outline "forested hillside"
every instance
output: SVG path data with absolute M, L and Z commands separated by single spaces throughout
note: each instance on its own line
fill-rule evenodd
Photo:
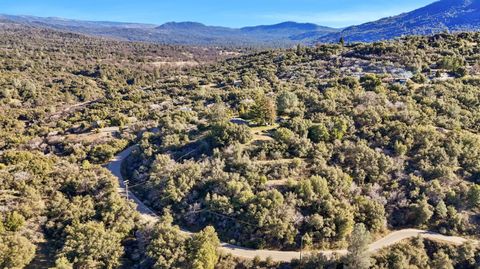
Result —
M 116 268 L 124 264 L 128 269 L 131 265 L 125 257 L 126 250 L 135 242 L 135 234 L 148 228 L 138 220 L 134 207 L 117 192 L 118 184 L 116 179 L 106 170 L 100 166 L 135 138 L 136 131 L 141 129 L 144 125 L 135 126 L 136 122 L 148 118 L 138 110 L 146 111 L 145 103 L 133 102 L 159 78 L 175 74 L 185 68 L 209 63 L 230 56 L 236 52 L 213 49 L 164 46 L 135 43 L 125 43 L 39 29 L 3 24 L 0 28 L 0 143 L 0 268 L 47 268 L 51 267 L 64 268 Z M 123 131 L 127 125 L 132 131 Z
M 341 37 L 350 42 L 369 42 L 396 38 L 407 35 L 428 35 L 445 32 L 480 31 L 480 0 L 438 0 L 424 7 L 405 13 L 395 16 L 389 17 L 355 26 L 348 27 L 340 32 L 327 35 L 320 33 L 317 37 L 317 41 L 328 42 L 337 42 Z
M 190 79 L 197 80 L 198 90 L 172 84 L 163 85 L 171 94 L 176 87 L 176 96 L 187 96 L 181 108 L 159 118 L 158 134 L 143 135 L 140 169 L 132 175 L 136 181 L 145 183 L 141 190 L 154 208 L 160 209 L 170 206 L 182 224 L 193 227 L 213 224 L 224 238 L 247 246 L 290 249 L 299 247 L 299 235 L 310 236 L 314 247 L 340 247 L 352 230 L 354 223 L 364 223 L 372 234 L 380 234 L 387 229 L 406 227 L 425 227 L 451 234 L 478 234 L 479 141 L 478 78 L 478 35 L 440 35 L 427 38 L 409 38 L 400 42 L 355 45 L 351 47 L 331 45 L 284 51 L 270 51 L 229 60 L 201 73 L 192 72 Z
M 0 268 L 248 268 L 475 268 L 480 265 L 479 248 L 474 242 L 456 246 L 416 238 L 371 255 L 366 253 L 366 245 L 391 231 L 403 228 L 418 228 L 479 240 L 480 228 L 480 34 L 443 34 L 427 37 L 410 37 L 397 41 L 350 45 L 336 44 L 249 53 L 211 48 L 180 47 L 111 41 L 73 34 L 3 24 L 0 31 Z M 349 255 L 329 257 L 313 255 L 289 264 L 279 264 L 272 261 L 244 260 L 217 252 L 219 240 L 241 246 L 262 249 L 294 250 L 349 249 Z M 124 173 L 133 191 L 161 217 L 157 224 L 143 223 L 132 204 L 119 194 L 117 180 L 102 166 L 129 145 L 139 145 L 124 165 Z M 184 236 L 179 227 L 196 232 L 193 236 Z

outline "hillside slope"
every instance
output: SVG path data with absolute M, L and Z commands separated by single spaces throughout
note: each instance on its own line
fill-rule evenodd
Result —
M 406 35 L 425 35 L 449 31 L 475 31 L 480 30 L 480 0 L 442 0 L 419 9 L 392 17 L 386 18 L 373 22 L 366 23 L 361 25 L 349 27 L 340 32 L 327 35 L 317 35 L 319 42 L 336 42 L 343 36 L 347 42 L 355 42 L 360 41 L 367 42 L 390 39 Z

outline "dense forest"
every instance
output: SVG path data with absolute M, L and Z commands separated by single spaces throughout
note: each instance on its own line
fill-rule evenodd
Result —
M 0 30 L 2 37 L 0 41 L 0 106 L 0 268 L 50 268 L 117 268 L 121 265 L 130 268 L 126 251 L 140 248 L 134 235 L 153 230 L 139 220 L 132 204 L 128 202 L 117 192 L 118 182 L 109 172 L 100 166 L 135 138 L 135 134 L 146 124 L 154 123 L 155 115 L 142 115 L 145 103 L 136 102 L 143 92 L 159 78 L 168 75 L 173 76 L 183 69 L 196 65 L 210 63 L 240 52 L 209 48 L 192 48 L 165 46 L 137 43 L 125 43 L 54 31 L 10 25 L 1 25 Z M 190 252 L 195 255 L 193 249 L 203 247 L 197 243 Z M 184 262 L 193 264 L 195 257 Z M 192 245 L 199 241 L 192 239 Z
M 478 127 L 480 123 L 478 65 L 478 34 L 465 34 L 456 36 L 412 37 L 398 42 L 351 45 L 324 45 L 313 48 L 299 48 L 283 51 L 268 51 L 222 62 L 205 72 L 191 72 L 191 80 L 197 79 L 199 91 L 192 90 L 186 85 L 178 87 L 176 95 L 189 97 L 188 109 L 180 109 L 164 115 L 159 119 L 158 133 L 143 135 L 137 155 L 132 156 L 131 167 L 139 167 L 130 175 L 140 187 L 136 190 L 157 210 L 169 207 L 180 224 L 193 229 L 213 225 L 225 241 L 257 248 L 297 249 L 303 236 L 314 248 L 344 247 L 355 223 L 363 223 L 372 234 L 379 235 L 390 229 L 405 227 L 426 228 L 448 234 L 479 235 L 479 185 L 480 175 Z M 172 92 L 174 85 L 164 83 L 165 90 Z
M 390 42 L 347 44 L 343 43 L 267 51 L 229 50 L 218 48 L 180 47 L 107 40 L 48 30 L 3 24 L 0 28 L 0 241 L 0 268 L 419 268 L 477 268 L 480 264 L 479 248 L 472 242 L 457 247 L 419 238 L 403 242 L 370 255 L 366 250 L 369 243 L 391 231 L 403 228 L 417 228 L 479 240 L 480 226 L 480 34 L 443 34 L 427 37 L 408 37 Z M 260 249 L 297 250 L 348 249 L 348 255 L 329 257 L 315 254 L 288 264 L 281 264 L 268 260 L 242 260 L 216 251 L 220 241 Z M 138 145 L 124 165 L 124 173 L 136 194 L 161 217 L 158 223 L 146 223 L 140 219 L 134 205 L 118 193 L 118 181 L 103 166 L 116 154 L 130 145 Z M 198 232 L 186 237 L 179 227 Z

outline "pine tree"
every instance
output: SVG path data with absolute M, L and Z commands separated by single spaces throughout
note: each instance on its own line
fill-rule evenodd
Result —
M 371 261 L 370 256 L 368 252 L 368 247 L 371 241 L 371 237 L 364 224 L 360 223 L 361 224 L 356 224 L 350 238 L 347 257 L 346 255 L 345 260 L 345 265 L 347 269 L 367 269 L 371 266 Z
M 215 266 L 219 258 L 217 251 L 218 246 L 219 248 L 220 242 L 214 228 L 209 226 L 203 230 L 192 237 L 187 244 L 187 252 L 189 256 L 189 261 L 192 269 L 214 269 Z

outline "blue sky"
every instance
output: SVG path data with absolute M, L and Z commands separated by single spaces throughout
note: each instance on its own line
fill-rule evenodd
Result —
M 409 11 L 434 2 L 433 0 L 282 0 L 0 0 L 0 14 L 48 16 L 85 20 L 95 20 L 150 23 L 159 24 L 171 21 L 195 21 L 207 24 L 234 27 L 276 23 L 284 21 L 312 22 L 317 24 L 335 27 L 342 27 L 365 22 Z

